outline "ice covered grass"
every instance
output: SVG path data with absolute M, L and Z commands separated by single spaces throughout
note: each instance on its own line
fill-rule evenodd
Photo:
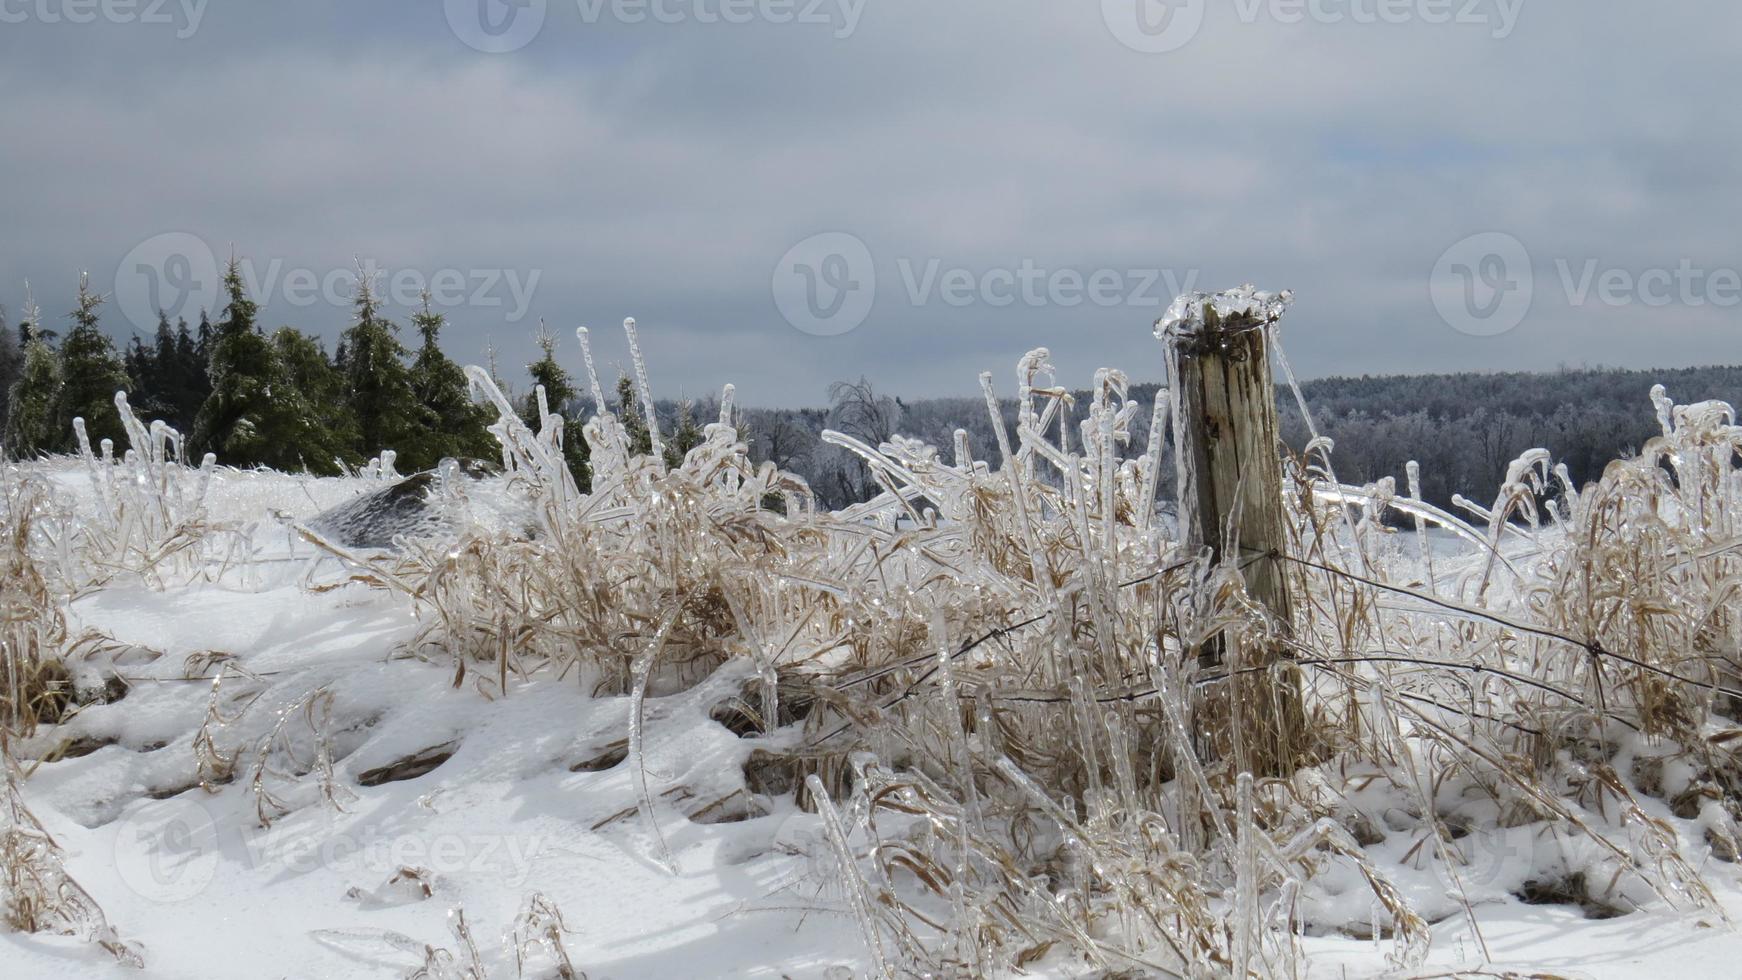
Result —
M 311 517 L 391 480 L 391 462 L 357 478 L 320 480 L 183 465 L 168 435 L 141 429 L 162 453 L 107 452 L 9 472 L 8 495 L 41 516 L 13 551 L 44 583 L 29 620 L 35 660 L 66 671 L 66 708 L 11 743 L 37 823 L 82 845 L 64 860 L 126 933 L 138 931 L 149 970 L 210 974 L 210 955 L 169 910 L 222 900 L 299 909 L 290 917 L 238 912 L 278 955 L 333 976 L 387 971 L 428 976 L 822 974 L 1295 976 L 1576 966 L 1554 934 L 1595 935 L 1613 918 L 1666 937 L 1727 924 L 1737 893 L 1737 562 L 1742 437 L 1727 406 L 1657 404 L 1663 436 L 1581 489 L 1531 453 L 1490 503 L 1443 514 L 1394 484 L 1342 486 L 1325 442 L 1289 464 L 1291 622 L 1278 622 L 1245 595 L 1241 555 L 1220 566 L 1181 546 L 1154 508 L 1170 404 L 1134 405 L 1118 371 L 1099 372 L 1089 405 L 1074 405 L 1037 350 L 1018 365 L 1018 427 L 1006 431 L 987 377 L 995 445 L 834 442 L 859 454 L 885 494 L 844 512 L 818 512 L 801 481 L 748 461 L 727 392 L 720 419 L 677 467 L 637 452 L 610 414 L 588 421 L 594 488 L 582 494 L 564 467 L 556 415 L 530 431 L 481 371 L 472 379 L 500 411 L 501 475 L 474 481 L 447 467 L 429 482 L 432 520 L 392 550 L 347 547 Z M 373 842 L 466 841 L 471 833 L 504 864 L 338 857 Z M 1301 691 L 1305 724 L 1267 735 L 1265 698 L 1285 684 Z M 1154 418 L 1148 446 L 1126 446 L 1127 424 L 1142 410 Z M 223 954 L 264 965 L 273 959 L 239 942 Z M 1216 635 L 1228 637 L 1219 665 L 1199 655 Z

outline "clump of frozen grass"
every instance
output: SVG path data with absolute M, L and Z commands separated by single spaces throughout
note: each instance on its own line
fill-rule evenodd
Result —
M 8 466 L 0 471 L 0 776 L 5 781 L 0 787 L 0 924 L 14 931 L 76 936 L 97 945 L 128 966 L 144 965 L 138 948 L 120 939 L 91 895 L 66 873 L 61 849 L 26 804 L 22 790 L 25 775 L 13 755 L 13 740 L 33 735 L 39 725 L 57 722 L 72 700 L 71 680 L 62 660 L 66 631 L 62 598 L 33 554 L 35 523 L 48 506 L 49 490 L 40 480 Z
M 425 610 L 416 650 L 495 696 L 517 679 L 578 673 L 598 690 L 643 698 L 690 687 L 729 660 L 747 661 L 752 682 L 716 714 L 749 736 L 799 731 L 767 743 L 798 776 L 800 800 L 827 815 L 833 858 L 873 959 L 886 971 L 986 974 L 1052 961 L 1110 971 L 1281 976 L 1305 969 L 1297 937 L 1318 929 L 1388 939 L 1400 970 L 1426 955 L 1429 924 L 1484 901 L 1574 895 L 1592 907 L 1716 909 L 1694 869 L 1703 852 L 1736 856 L 1736 679 L 1737 432 L 1725 408 L 1662 406 L 1664 437 L 1578 492 L 1536 452 L 1520 460 L 1491 508 L 1465 503 L 1473 522 L 1433 508 L 1388 480 L 1363 488 L 1337 483 L 1325 439 L 1288 467 L 1290 622 L 1279 622 L 1246 595 L 1237 559 L 1218 566 L 1172 539 L 1154 518 L 1168 398 L 1157 399 L 1150 444 L 1133 456 L 1127 433 L 1137 411 L 1119 371 L 1098 372 L 1088 406 L 1077 406 L 1037 349 L 1017 367 L 1018 427 L 1008 432 L 986 376 L 994 444 L 977 448 L 959 433 L 951 457 L 902 437 L 872 448 L 838 432 L 824 438 L 862 457 L 884 494 L 836 513 L 818 512 L 803 483 L 749 462 L 727 411 L 678 467 L 634 450 L 617 419 L 602 413 L 587 424 L 594 490 L 581 494 L 562 463 L 563 420 L 541 405 L 539 431 L 528 429 L 481 370 L 470 376 L 496 408 L 507 482 L 533 503 L 530 534 L 486 526 L 370 564 L 377 580 L 408 592 Z M 1302 687 L 1308 716 L 1298 732 L 1265 734 L 1257 700 L 1284 683 Z M 1254 780 L 1250 759 L 1280 749 L 1292 775 Z M 1517 868 L 1483 866 L 1482 847 L 1527 845 Z M 1429 529 L 1467 542 L 1463 554 L 1431 554 Z M 1208 668 L 1199 653 L 1219 636 L 1227 656 Z
M 116 392 L 115 403 L 130 445 L 120 456 L 107 438 L 95 450 L 87 437 L 83 419 L 73 419 L 79 452 L 90 486 L 80 511 L 67 511 L 45 525 L 45 533 L 58 540 L 56 550 L 69 586 L 77 590 L 103 584 L 118 575 L 133 575 L 161 589 L 172 576 L 185 576 L 202 567 L 206 556 L 201 547 L 211 529 L 203 506 L 215 465 L 215 456 L 207 453 L 197 465 L 187 463 L 182 435 L 160 420 L 146 424 L 133 413 L 124 392 Z
M 49 490 L 40 480 L 7 466 L 0 474 L 0 739 L 32 735 L 40 721 L 56 719 L 70 695 L 70 681 L 60 658 L 67 631 L 61 601 L 43 567 L 33 553 L 33 537 L 39 516 L 48 507 Z
M 0 758 L 5 781 L 0 788 L 0 925 L 22 933 L 76 936 L 103 949 L 122 964 L 140 969 L 145 965 L 142 950 L 120 938 L 93 897 L 66 872 L 61 849 L 24 802 L 20 786 L 24 777 L 8 754 Z

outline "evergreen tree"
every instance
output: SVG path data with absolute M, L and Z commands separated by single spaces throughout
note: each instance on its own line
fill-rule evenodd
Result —
M 302 413 L 297 425 L 303 456 L 312 462 L 319 459 L 323 468 L 327 461 L 337 459 L 353 466 L 363 462 L 354 449 L 359 440 L 357 421 L 345 396 L 345 378 L 331 365 L 323 345 L 316 339 L 285 325 L 278 329 L 271 337 L 273 350 L 289 390 L 295 393 L 290 402 Z
M 675 430 L 665 444 L 665 453 L 668 465 L 673 468 L 680 466 L 688 452 L 701 444 L 703 437 L 702 429 L 695 422 L 692 403 L 686 399 L 680 403 Z
M 160 419 L 179 430 L 180 426 L 176 418 L 177 393 L 180 383 L 177 361 L 174 348 L 174 334 L 166 315 L 161 311 L 152 344 L 147 345 L 136 335 L 130 344 L 127 356 L 127 369 L 132 382 L 132 403 L 137 414 L 146 419 Z
M 60 451 L 71 441 L 70 433 L 60 434 L 53 428 L 53 409 L 60 385 L 59 360 L 50 343 L 53 333 L 40 327 L 40 312 L 30 300 L 27 286 L 27 298 L 20 333 L 24 348 L 24 358 L 19 378 L 11 387 L 8 399 L 8 416 L 3 440 L 7 451 L 15 458 Z
M 535 387 L 522 399 L 521 416 L 526 425 L 536 433 L 542 425 L 538 415 L 537 387 L 543 387 L 549 411 L 563 416 L 563 450 L 566 463 L 578 486 L 584 490 L 590 489 L 590 451 L 584 436 L 583 408 L 568 373 L 555 358 L 556 338 L 544 329 L 542 323 L 537 341 L 543 357 L 527 367 Z
M 368 276 L 359 268 L 355 323 L 343 334 L 342 356 L 347 398 L 358 422 L 358 451 L 366 459 L 388 448 L 400 453 L 413 452 L 419 413 L 404 358 L 407 352 L 397 337 L 397 326 L 381 316 Z
M 118 447 L 125 447 L 125 434 L 114 400 L 116 392 L 128 389 L 130 382 L 122 359 L 111 340 L 99 327 L 98 309 L 104 300 L 89 287 L 88 275 L 81 275 L 76 310 L 70 315 L 75 324 L 60 348 L 60 383 L 54 403 L 53 424 L 71 438 L 73 418 L 82 417 L 93 449 L 104 439 L 113 440 Z
M 215 342 L 215 330 L 210 321 L 208 312 L 202 308 L 196 338 L 196 352 L 199 362 L 207 366 L 208 373 Z
M 175 395 L 174 426 L 182 433 L 192 432 L 198 411 L 211 391 L 208 369 L 209 354 L 190 332 L 185 318 L 178 318 L 174 347 L 174 357 L 178 383 Z M 202 316 L 202 330 L 210 331 Z
M 7 324 L 4 308 L 0 308 L 0 429 L 3 429 L 4 421 L 9 415 L 10 390 L 22 374 L 24 357 L 23 348 L 19 335 L 14 333 Z
M 631 452 L 641 454 L 651 453 L 651 434 L 646 422 L 640 414 L 632 381 L 626 374 L 620 374 L 616 389 L 618 405 L 618 419 L 625 432 Z
M 238 261 L 232 258 L 222 281 L 228 298 L 221 323 L 209 331 L 211 391 L 198 410 L 191 442 L 196 452 L 212 452 L 229 465 L 264 465 L 287 471 L 303 468 L 319 473 L 337 473 L 325 436 L 294 383 L 287 375 L 273 346 L 255 325 L 257 306 L 246 294 Z
M 472 400 L 465 372 L 442 352 L 437 340 L 446 318 L 431 309 L 429 295 L 426 290 L 421 311 L 412 318 L 422 342 L 410 370 L 411 385 L 422 414 L 412 467 L 421 469 L 433 467 L 444 457 L 491 458 L 497 454 L 496 442 L 486 429 L 491 420 L 489 412 Z
M 130 380 L 129 391 L 137 391 L 142 387 L 142 383 L 148 381 L 151 368 L 152 354 L 145 348 L 141 337 L 136 332 L 128 342 L 123 354 L 123 367 Z

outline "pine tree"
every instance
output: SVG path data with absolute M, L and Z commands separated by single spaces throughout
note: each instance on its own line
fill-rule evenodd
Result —
M 19 331 L 24 347 L 24 360 L 18 380 L 12 385 L 8 399 L 8 414 L 4 437 L 5 449 L 16 459 L 62 450 L 71 440 L 71 433 L 59 434 L 53 428 L 53 408 L 60 386 L 59 359 L 50 344 L 53 334 L 40 326 L 40 312 L 29 298 L 27 285 L 27 301 Z
M 668 466 L 674 468 L 679 467 L 688 452 L 701 444 L 703 437 L 702 430 L 694 420 L 692 403 L 688 399 L 681 401 L 675 430 L 664 446 Z
M 404 358 L 407 352 L 397 337 L 397 326 L 381 316 L 368 275 L 359 268 L 355 323 L 344 333 L 342 351 L 347 398 L 358 422 L 358 450 L 365 459 L 389 448 L 401 453 L 412 451 L 418 418 L 417 406 Z
M 188 433 L 192 431 L 198 411 L 211 390 L 208 372 L 208 356 L 190 332 L 185 318 L 178 318 L 174 344 L 174 359 L 178 384 L 174 396 L 174 412 L 172 424 L 181 432 Z
M 544 329 L 541 322 L 537 343 L 543 355 L 540 360 L 527 367 L 535 387 L 522 399 L 521 417 L 534 432 L 540 431 L 541 421 L 538 416 L 537 387 L 543 387 L 548 408 L 552 413 L 563 415 L 563 450 L 566 463 L 578 486 L 584 490 L 590 489 L 590 450 L 584 435 L 583 410 L 569 374 L 555 358 L 556 338 Z
M 202 308 L 196 338 L 196 353 L 200 363 L 207 365 L 208 373 L 213 348 L 215 344 L 215 330 L 210 321 L 208 312 Z
M 285 325 L 275 331 L 271 339 L 274 355 L 283 373 L 286 385 L 294 394 L 289 402 L 300 413 L 296 427 L 304 458 L 325 470 L 328 461 L 336 459 L 353 466 L 363 462 L 354 449 L 359 440 L 357 421 L 345 396 L 345 378 L 332 366 L 323 345 L 316 339 Z
M 60 348 L 60 385 L 54 402 L 53 423 L 59 430 L 71 434 L 74 419 L 83 417 L 92 447 L 97 447 L 104 438 L 112 440 L 119 446 L 125 447 L 125 432 L 114 402 L 116 392 L 128 389 L 130 382 L 122 359 L 111 340 L 100 328 L 98 310 L 104 300 L 90 289 L 88 275 L 81 275 L 76 310 L 70 315 L 75 324 Z
M 14 333 L 7 324 L 4 308 L 0 308 L 0 429 L 3 429 L 4 421 L 9 415 L 10 390 L 22 374 L 24 355 L 19 335 Z
M 148 346 L 142 344 L 137 367 L 130 365 L 129 372 L 134 378 L 135 409 L 144 417 L 160 419 L 182 431 L 176 417 L 180 391 L 183 381 L 175 349 L 175 335 L 166 314 L 161 311 L 152 344 Z
M 618 419 L 624 429 L 631 453 L 646 454 L 651 453 L 651 433 L 637 406 L 636 396 L 631 379 L 625 374 L 620 374 L 616 389 L 618 405 Z
M 486 429 L 491 419 L 487 411 L 472 400 L 465 372 L 443 353 L 437 342 L 446 318 L 431 309 L 429 294 L 425 291 L 421 311 L 412 318 L 422 342 L 410 370 L 411 385 L 422 415 L 419 426 L 421 437 L 417 440 L 410 467 L 421 469 L 434 467 L 443 457 L 490 458 L 496 454 L 496 443 Z
M 211 391 L 198 410 L 191 442 L 196 452 L 213 452 L 231 466 L 264 465 L 287 471 L 304 468 L 320 474 L 337 472 L 326 435 L 278 358 L 274 347 L 255 325 L 257 306 L 246 294 L 238 260 L 232 259 L 222 280 L 228 298 L 221 322 L 209 334 Z

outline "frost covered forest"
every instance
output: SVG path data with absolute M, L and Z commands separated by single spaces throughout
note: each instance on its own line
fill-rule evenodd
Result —
M 531 977 L 743 976 L 1490 977 L 1709 975 L 1737 955 L 1742 821 L 1742 428 L 1716 391 L 1733 372 L 1678 372 L 1645 391 L 1604 466 L 1527 444 L 1488 487 L 1440 505 L 1424 491 L 1486 475 L 1487 456 L 1448 478 L 1431 473 L 1459 417 L 1501 453 L 1513 438 L 1553 436 L 1563 396 L 1628 406 L 1623 376 L 1461 378 L 1414 385 L 1421 441 L 1359 439 L 1388 380 L 1295 385 L 1286 363 L 1288 297 L 1251 290 L 1181 296 L 1156 327 L 1156 361 L 1232 322 L 1256 324 L 1276 352 L 1277 389 L 1302 445 L 1274 451 L 1276 545 L 1259 553 L 1203 539 L 1168 515 L 1175 487 L 1199 487 L 1179 379 L 1139 387 L 1116 367 L 1062 380 L 1039 348 L 981 376 L 979 400 L 901 405 L 866 383 L 836 386 L 826 413 L 753 413 L 728 384 L 712 402 L 660 412 L 632 319 L 626 377 L 600 377 L 583 329 L 568 354 L 547 338 L 545 383 L 512 398 L 490 365 L 433 368 L 477 426 L 442 429 L 421 394 L 357 413 L 331 474 L 222 464 L 214 451 L 279 445 L 341 400 L 294 401 L 284 385 L 296 339 L 257 332 L 234 277 L 189 437 L 121 392 L 82 402 L 81 318 L 61 344 L 52 399 L 13 398 L 12 419 L 63 421 L 71 431 L 0 470 L 0 749 L 0 952 L 25 975 Z M 477 439 L 481 466 L 432 447 L 387 455 L 379 433 L 396 412 L 423 419 L 424 438 Z M 358 399 L 377 311 L 361 298 L 340 371 Z M 830 453 L 847 461 L 836 506 L 814 467 Z

